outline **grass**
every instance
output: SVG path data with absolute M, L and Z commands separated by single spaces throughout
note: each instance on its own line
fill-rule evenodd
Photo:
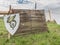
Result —
M 0 35 L 2 35 L 3 33 L 3 35 L 7 33 L 7 31 L 4 24 L 4 21 L 1 17 L 0 19 Z
M 47 32 L 36 34 L 31 34 L 23 36 L 12 36 L 10 40 L 7 40 L 7 36 L 4 35 L 7 34 L 7 30 L 5 28 L 4 23 L 2 19 L 0 19 L 0 45 L 60 45 L 60 25 L 55 24 L 57 23 L 49 22 L 47 24 L 49 32 Z

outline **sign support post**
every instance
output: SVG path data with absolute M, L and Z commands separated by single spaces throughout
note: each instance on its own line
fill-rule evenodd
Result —
M 11 8 L 11 4 L 9 8 L 8 14 L 10 14 L 10 12 L 12 12 Z M 11 35 L 8 31 L 8 41 L 11 37 Z
M 11 36 L 9 32 L 8 35 L 8 40 L 9 40 Z

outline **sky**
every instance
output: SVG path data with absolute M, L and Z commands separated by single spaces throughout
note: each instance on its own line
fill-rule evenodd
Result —
M 38 9 L 45 8 L 46 10 L 47 6 L 49 8 L 53 8 L 57 7 L 55 8 L 60 7 L 60 0 L 23 0 L 23 2 L 22 4 L 22 0 L 0 0 L 0 10 L 3 10 L 1 11 L 5 10 L 9 10 L 9 5 L 13 5 L 12 7 L 14 8 L 13 6 L 15 6 L 17 8 L 19 8 L 19 6 L 24 9 L 24 7 L 28 9 L 33 9 L 35 4 L 34 5 L 35 1 L 37 3 L 37 7 Z M 31 8 L 29 8 L 30 5 Z M 22 7 L 22 5 L 23 5 L 23 6 Z M 26 6 L 25 7 L 25 5 L 26 5 Z
M 27 0 L 28 1 L 34 2 L 38 2 L 44 5 L 52 4 L 53 3 L 59 3 L 60 1 L 60 0 Z M 20 0 L 14 0 L 14 3 L 13 0 L 0 0 L 0 4 L 4 3 L 5 4 L 17 4 L 18 2 L 16 1 L 22 1 Z M 25 1 L 27 1 L 25 0 L 23 0 Z

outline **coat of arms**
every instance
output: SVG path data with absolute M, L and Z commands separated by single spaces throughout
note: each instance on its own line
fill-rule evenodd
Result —
M 17 30 L 19 26 L 20 22 L 20 18 L 19 14 L 12 14 L 10 15 L 5 15 L 4 17 L 4 21 L 6 29 L 13 35 Z

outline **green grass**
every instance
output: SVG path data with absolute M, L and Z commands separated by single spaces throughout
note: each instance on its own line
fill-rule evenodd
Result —
M 0 19 L 0 35 L 3 35 L 7 33 L 7 31 L 4 24 L 4 21 L 1 17 Z
M 58 24 L 51 22 L 53 23 L 49 22 L 47 24 L 49 32 L 47 32 L 36 34 L 31 34 L 23 36 L 12 36 L 10 40 L 7 40 L 7 36 L 4 34 L 7 34 L 7 30 L 5 28 L 4 23 L 2 19 L 0 19 L 0 45 L 60 45 L 60 25 L 56 25 Z

